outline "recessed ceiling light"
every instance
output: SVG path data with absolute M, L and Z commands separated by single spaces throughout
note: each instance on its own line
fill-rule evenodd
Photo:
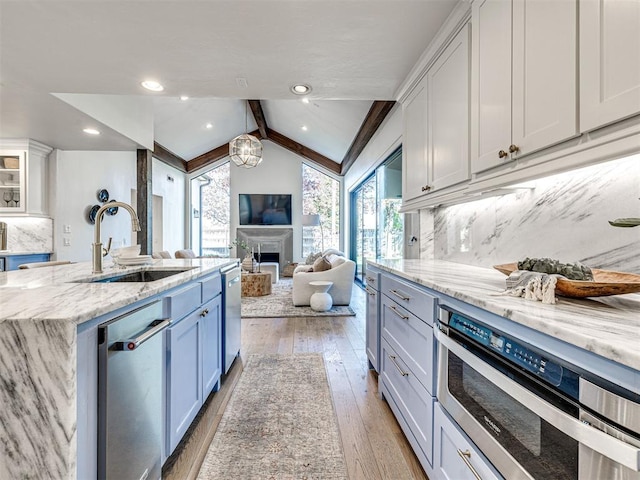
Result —
M 309 104 L 310 102 L 310 100 L 309 99 L 305 97 L 304 99 L 303 97 L 301 101 L 306 104 Z
M 291 87 L 291 90 L 294 94 L 301 95 L 307 94 L 311 92 L 311 86 L 310 86 L 306 84 L 296 84 Z
M 100 133 L 101 132 L 96 129 L 92 128 L 87 128 L 83 129 L 83 133 L 84 132 L 91 135 L 99 135 Z
M 308 127 L 304 125 L 300 128 L 304 131 L 307 131 L 308 129 Z
M 211 129 L 213 128 L 213 124 L 211 123 L 207 123 L 205 126 L 206 129 Z
M 146 89 L 157 92 L 165 90 L 164 89 L 164 88 L 159 82 L 152 80 L 147 80 L 140 83 Z
M 189 97 L 185 95 L 181 95 L 183 96 L 180 96 L 180 100 L 183 101 L 185 101 L 189 99 Z

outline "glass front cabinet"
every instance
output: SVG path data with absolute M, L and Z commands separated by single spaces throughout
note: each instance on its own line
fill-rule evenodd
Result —
M 18 150 L 0 150 L 0 212 L 9 213 L 21 213 L 26 211 L 25 207 L 26 203 L 25 199 L 26 163 L 26 152 Z

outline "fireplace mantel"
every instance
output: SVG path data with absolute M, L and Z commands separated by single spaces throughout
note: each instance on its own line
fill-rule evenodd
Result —
M 293 261 L 293 228 L 237 228 L 236 233 L 236 238 L 247 243 L 250 250 L 252 246 L 257 254 L 257 245 L 260 244 L 262 253 L 279 253 L 279 258 L 280 270 Z M 248 252 L 238 246 L 238 256 L 242 259 Z

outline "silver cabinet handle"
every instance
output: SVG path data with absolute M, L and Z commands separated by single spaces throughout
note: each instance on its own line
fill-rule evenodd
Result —
M 366 276 L 366 281 L 369 283 L 375 283 L 375 278 L 368 276 Z
M 365 287 L 365 291 L 370 295 L 373 296 L 377 293 L 375 291 L 371 290 L 367 287 Z
M 242 277 L 238 276 L 228 282 L 228 285 L 229 287 L 233 285 L 234 284 L 239 282 L 241 278 Z
M 391 310 L 398 316 L 404 320 L 408 320 L 410 316 L 406 316 L 404 315 L 393 306 L 392 306 L 387 307 Z
M 468 450 L 462 451 L 459 449 L 457 449 L 457 452 L 477 480 L 483 480 L 470 462 L 471 452 Z
M 390 292 L 391 293 L 404 301 L 409 301 L 411 298 L 402 293 L 392 289 Z
M 157 320 L 151 323 L 151 327 L 132 339 L 127 339 L 119 342 L 115 342 L 111 348 L 115 350 L 129 351 L 133 351 L 156 334 L 168 327 L 170 323 L 170 319 L 163 319 Z
M 408 372 L 404 372 L 401 368 L 397 363 L 396 360 L 396 356 L 391 356 L 393 355 L 388 354 L 388 356 L 392 362 L 398 370 L 400 374 L 404 377 L 408 376 L 409 374 Z
M 200 315 L 201 317 L 205 317 L 209 312 L 209 310 L 208 309 L 204 309 L 201 313 Z

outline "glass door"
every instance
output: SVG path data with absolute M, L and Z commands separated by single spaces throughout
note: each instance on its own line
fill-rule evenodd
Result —
M 377 257 L 377 223 L 376 219 L 377 215 L 377 194 L 376 178 L 373 174 L 359 186 L 352 194 L 352 232 L 351 257 L 356 263 L 356 280 L 363 282 L 364 276 L 364 263 L 367 258 L 372 259 Z

